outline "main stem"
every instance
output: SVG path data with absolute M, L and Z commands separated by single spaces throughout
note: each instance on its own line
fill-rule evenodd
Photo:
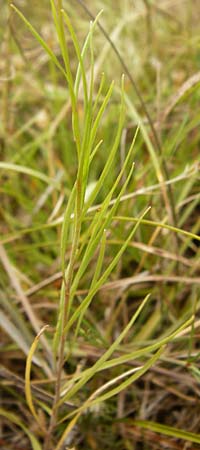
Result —
M 63 316 L 61 335 L 61 341 L 59 349 L 56 380 L 55 393 L 50 422 L 48 430 L 46 436 L 44 446 L 44 450 L 49 450 L 51 443 L 52 435 L 56 425 L 59 406 L 60 394 L 61 390 L 62 372 L 63 367 L 64 363 L 65 351 L 64 353 L 67 333 L 66 328 L 69 312 L 69 306 L 70 292 L 73 276 L 74 268 L 79 241 L 81 229 L 81 215 L 82 193 L 80 177 L 77 177 L 76 186 L 77 193 L 76 194 L 76 199 L 74 231 L 73 235 L 71 251 L 70 258 L 67 270 L 67 277 L 63 281 L 65 285 L 64 318 Z

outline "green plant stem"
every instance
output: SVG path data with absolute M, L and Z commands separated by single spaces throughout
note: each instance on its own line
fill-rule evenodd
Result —
M 57 371 L 56 380 L 55 393 L 52 411 L 51 418 L 44 445 L 44 450 L 49 450 L 49 447 L 51 440 L 52 435 L 56 425 L 58 413 L 61 387 L 62 376 L 62 372 L 65 356 L 64 352 L 65 348 L 65 344 L 67 332 L 66 327 L 68 318 L 69 310 L 69 303 L 72 280 L 73 276 L 74 268 L 80 235 L 81 229 L 81 213 L 82 185 L 81 180 L 77 177 L 76 186 L 76 194 L 75 219 L 71 251 L 70 258 L 68 266 L 66 270 L 66 277 L 64 274 L 63 281 L 65 288 L 64 314 L 61 331 L 61 341 L 59 349 Z

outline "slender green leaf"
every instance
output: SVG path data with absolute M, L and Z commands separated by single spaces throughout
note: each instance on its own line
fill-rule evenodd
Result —
M 6 162 L 0 161 L 0 169 L 12 171 L 20 173 L 27 175 L 29 175 L 35 178 L 39 179 L 47 184 L 57 186 L 59 185 L 58 181 L 55 180 L 50 178 L 44 174 L 36 170 L 24 166 Z
M 20 427 L 26 433 L 30 440 L 32 447 L 33 450 L 42 450 L 42 448 L 39 442 L 34 435 L 24 424 L 18 417 L 18 416 L 13 413 L 2 408 L 0 408 L 0 415 L 4 417 L 12 423 L 13 423 Z
M 83 83 L 84 97 L 85 97 L 84 102 L 85 102 L 85 106 L 87 106 L 88 100 L 88 90 L 87 86 L 86 75 L 83 63 L 83 60 L 79 44 L 78 39 L 75 32 L 69 17 L 66 11 L 62 10 L 62 13 L 64 17 L 65 22 L 70 33 L 71 37 L 76 53 L 78 61 L 80 66 L 80 70 Z M 78 100 L 78 99 L 75 93 L 76 101 Z M 76 90 L 74 86 L 74 90 L 76 93 Z
M 200 434 L 198 434 L 179 429 L 169 426 L 154 422 L 142 420 L 135 420 L 130 422 L 130 425 L 137 426 L 143 429 L 147 429 L 157 433 L 163 434 L 167 436 L 172 436 L 173 438 L 180 439 L 191 442 L 200 444 Z
M 64 69 L 61 65 L 53 52 L 35 29 L 25 17 L 18 9 L 17 7 L 12 4 L 9 6 L 11 6 L 23 21 L 25 23 L 29 30 L 39 43 L 44 49 L 49 56 L 53 63 L 57 66 L 64 76 L 65 78 L 66 76 Z
M 120 344 L 131 328 L 149 299 L 149 295 L 147 295 L 141 304 L 138 308 L 136 312 L 131 319 L 128 324 L 121 333 L 111 346 L 109 348 L 97 361 L 86 373 L 82 374 L 81 378 L 80 379 L 67 393 L 62 399 L 61 402 L 65 401 L 65 400 L 70 398 L 84 386 L 95 374 L 102 366 L 108 359 L 112 354 L 119 346 Z

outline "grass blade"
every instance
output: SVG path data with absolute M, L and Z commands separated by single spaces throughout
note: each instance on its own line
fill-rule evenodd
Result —
M 38 344 L 39 339 L 42 334 L 48 327 L 48 325 L 45 325 L 40 331 L 38 334 L 35 338 L 29 352 L 26 363 L 25 378 L 25 393 L 28 406 L 39 426 L 41 426 L 40 421 L 40 420 L 34 406 L 32 398 L 31 388 L 30 377 L 31 371 L 32 359 Z
M 200 434 L 198 434 L 178 429 L 177 428 L 149 421 L 141 420 L 134 420 L 134 421 L 130 423 L 130 425 L 137 426 L 143 429 L 147 429 L 157 433 L 163 434 L 167 436 L 170 436 L 176 439 L 180 439 L 182 440 L 200 444 Z
M 2 408 L 0 408 L 0 415 L 6 418 L 6 419 L 20 427 L 26 433 L 30 440 L 32 447 L 33 450 L 42 450 L 42 448 L 39 442 L 31 431 L 29 431 L 29 430 L 18 417 L 18 416 L 13 413 Z
M 109 348 L 87 372 L 81 376 L 81 378 L 74 387 L 72 387 L 69 391 L 61 400 L 62 403 L 67 399 L 71 398 L 83 386 L 93 377 L 98 370 L 101 370 L 101 368 L 105 362 L 118 347 L 131 328 L 149 299 L 149 295 L 147 295 L 141 304 L 138 308 L 136 312 L 131 319 L 128 324 L 121 333 L 111 346 Z

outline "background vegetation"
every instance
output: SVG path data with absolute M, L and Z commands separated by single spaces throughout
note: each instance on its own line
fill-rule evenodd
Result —
M 0 82 L 1 106 L 0 147 L 1 236 L 0 241 L 0 286 L 2 339 L 1 354 L 1 448 L 6 450 L 97 449 L 197 449 L 200 442 L 199 409 L 199 331 L 200 285 L 199 244 L 199 160 L 200 38 L 199 33 L 200 5 L 198 0 L 126 0 L 85 2 L 79 1 L 35 1 L 16 0 L 14 9 L 8 1 L 1 1 L 0 33 L 1 37 Z

